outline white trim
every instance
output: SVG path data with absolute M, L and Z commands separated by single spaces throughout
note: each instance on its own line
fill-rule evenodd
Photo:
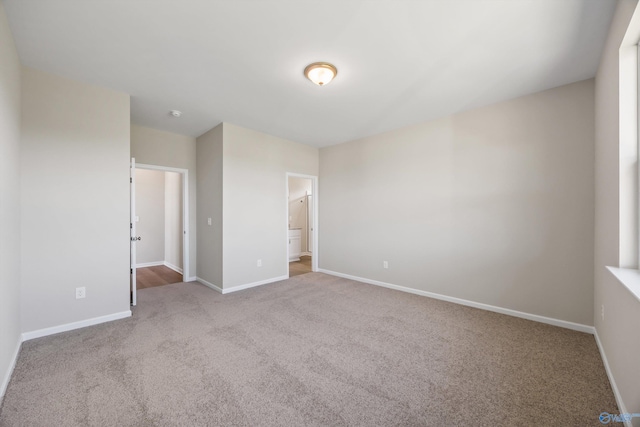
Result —
M 223 294 L 223 289 L 199 277 L 196 277 L 195 280 L 201 284 L 210 288 L 222 294 Z
M 307 251 L 305 251 L 301 253 L 301 256 L 312 256 L 312 253 Z
M 180 268 L 164 260 L 163 265 L 180 274 L 183 274 L 183 269 Z M 183 279 L 184 281 L 184 278 Z
M 22 337 L 18 335 L 18 339 L 10 365 L 6 373 L 0 386 L 0 407 L 4 397 L 14 370 L 16 365 L 17 361 L 21 348 L 22 341 Z
M 189 265 L 190 261 L 190 252 L 189 248 L 190 234 L 189 197 L 189 170 L 187 169 L 138 163 L 135 168 L 169 172 L 173 172 L 182 174 L 183 190 L 183 198 L 182 202 L 183 206 L 183 267 L 184 271 L 182 273 L 185 277 L 190 275 Z
M 635 269 L 620 268 L 607 266 L 606 268 L 613 274 L 624 287 L 628 289 L 635 298 L 640 302 L 640 271 Z
M 136 179 L 135 160 L 132 156 L 130 166 L 130 184 L 129 188 L 130 192 L 130 213 L 130 243 L 129 247 L 130 251 L 130 277 L 129 300 L 131 306 L 136 306 L 137 302 L 137 236 L 136 207 Z
M 533 314 L 500 307 L 444 295 L 401 286 L 379 281 L 345 274 L 323 269 L 320 269 L 319 272 L 365 283 L 388 288 L 414 294 L 441 300 L 485 310 L 508 315 L 547 324 L 587 333 L 594 334 L 595 328 L 591 326 Z
M 183 274 L 183 269 L 180 268 L 166 261 L 157 261 L 153 262 L 139 263 L 136 264 L 136 268 L 141 268 L 159 266 L 165 266 L 178 273 Z
M 228 288 L 221 288 L 199 277 L 196 278 L 197 281 L 202 284 L 222 294 L 226 294 L 243 290 L 267 284 L 288 279 L 288 275 L 281 276 L 256 282 L 240 285 Z
M 164 261 L 157 261 L 155 262 L 137 263 L 136 264 L 136 268 L 143 268 L 157 266 L 161 266 L 165 264 Z
M 288 274 L 285 275 L 260 281 L 232 287 L 228 288 L 223 288 L 221 293 L 225 294 L 239 291 L 259 286 L 288 279 L 289 278 Z
M 95 325 L 121 319 L 129 317 L 132 315 L 132 311 L 128 310 L 126 311 L 120 312 L 88 319 L 82 321 L 74 322 L 52 327 L 37 330 L 29 332 L 22 333 L 22 342 L 63 332 L 69 331 Z
M 136 168 L 151 170 L 180 173 L 188 172 L 188 170 L 186 169 L 172 167 L 156 165 L 146 164 L 137 163 Z
M 185 278 L 183 274 L 183 280 L 186 282 L 191 282 L 198 281 L 198 280 L 197 276 L 193 276 L 188 278 Z
M 604 348 L 597 332 L 597 329 L 595 329 L 594 334 L 597 345 L 610 383 L 614 394 L 619 411 L 619 414 L 623 414 L 627 413 L 627 411 L 617 386 L 612 372 L 605 353 Z M 624 422 L 625 427 L 632 427 L 631 421 Z

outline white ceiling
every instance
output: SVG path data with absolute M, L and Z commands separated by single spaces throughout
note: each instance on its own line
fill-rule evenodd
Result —
M 336 144 L 588 78 L 594 77 L 615 6 L 615 0 L 313 0 L 3 0 L 23 65 L 131 94 L 132 121 L 141 125 L 196 137 L 223 121 L 319 147 Z M 338 78 L 324 88 L 313 85 L 302 74 L 306 64 L 327 60 L 338 67 Z M 169 116 L 172 108 L 184 112 L 180 120 Z

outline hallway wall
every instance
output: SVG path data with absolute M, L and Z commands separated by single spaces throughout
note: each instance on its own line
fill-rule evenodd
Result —
M 136 243 L 136 254 L 138 267 L 142 267 L 146 264 L 155 264 L 164 262 L 165 258 L 165 172 L 154 170 L 136 169 L 136 215 L 139 220 L 136 225 L 136 234 L 142 239 Z

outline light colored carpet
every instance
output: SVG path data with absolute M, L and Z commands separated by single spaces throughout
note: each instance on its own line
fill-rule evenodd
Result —
M 311 272 L 288 280 L 223 296 L 197 283 L 175 284 L 139 291 L 139 304 L 132 318 L 25 342 L 0 413 L 1 426 L 324 426 L 328 425 L 381 426 L 597 426 L 600 412 L 618 412 L 593 336 L 586 334 Z

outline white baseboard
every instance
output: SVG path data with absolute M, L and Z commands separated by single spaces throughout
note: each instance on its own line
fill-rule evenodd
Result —
M 164 261 L 163 264 L 165 266 L 180 274 L 183 274 L 183 269 L 176 266 L 166 261 Z
M 223 294 L 226 294 L 259 286 L 279 281 L 289 279 L 288 275 L 283 275 L 285 276 L 281 276 L 256 282 L 236 286 L 228 288 L 221 288 L 201 278 L 197 277 L 196 280 L 200 283 Z
M 138 263 L 136 265 L 136 268 L 143 268 L 147 267 L 160 266 L 165 265 L 165 262 L 163 261 L 158 261 L 154 262 Z
M 223 288 L 222 293 L 225 294 L 234 292 L 259 286 L 271 283 L 288 279 L 290 277 L 287 275 L 277 277 L 268 279 L 260 281 L 232 287 L 228 288 Z
M 617 405 L 619 410 L 619 414 L 623 414 L 627 413 L 627 411 L 617 386 L 612 372 L 605 353 L 604 348 L 598 334 L 597 329 L 595 329 L 594 335 L 604 366 L 616 400 Z M 631 421 L 625 421 L 624 423 L 625 427 L 632 427 Z
M 128 310 L 126 311 L 120 312 L 98 317 L 87 319 L 82 321 L 74 322 L 52 327 L 23 333 L 22 336 L 22 342 L 33 339 L 55 334 L 68 331 L 95 325 L 115 320 L 126 318 L 132 315 L 132 311 Z
M 21 336 L 19 336 L 17 342 L 11 362 L 8 368 L 0 385 L 0 406 L 1 406 L 9 383 L 12 375 L 15 368 L 18 357 L 20 352 L 22 341 Z
M 290 258 L 289 260 L 290 264 L 291 262 L 295 262 L 300 261 L 300 258 L 298 257 L 296 258 Z
M 196 281 L 218 292 L 222 294 L 224 293 L 222 289 L 222 288 L 219 287 L 199 277 L 196 277 L 195 280 Z
M 305 251 L 300 254 L 303 256 L 312 256 L 312 253 L 307 251 Z
M 587 333 L 594 334 L 595 328 L 591 326 L 533 314 L 500 307 L 444 295 L 401 286 L 375 280 L 350 275 L 323 269 L 318 269 L 318 272 L 383 287 L 432 298 L 467 306 L 517 317 L 574 330 Z

